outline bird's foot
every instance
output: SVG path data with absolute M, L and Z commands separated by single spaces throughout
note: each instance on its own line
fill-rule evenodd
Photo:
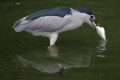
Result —
M 50 45 L 48 48 L 49 53 L 50 51 L 51 56 L 57 57 L 58 55 L 58 50 L 56 46 L 54 45 Z
M 55 49 L 59 50 L 65 47 L 61 46 L 63 47 L 61 47 L 54 45 L 49 45 L 51 46 L 47 47 L 50 52 L 51 49 Z

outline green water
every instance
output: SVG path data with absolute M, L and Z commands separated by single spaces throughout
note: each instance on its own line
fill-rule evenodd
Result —
M 120 35 L 119 37 L 120 31 L 120 26 L 119 28 L 120 22 L 120 9 L 119 0 L 83 0 L 29 0 L 20 0 L 22 1 L 16 0 L 1 0 L 0 3 L 0 80 L 120 80 Z M 48 8 L 57 7 L 59 6 L 66 6 L 74 8 L 79 8 L 83 7 L 91 9 L 94 13 L 99 23 L 105 28 L 106 32 L 107 39 L 107 43 L 101 43 L 101 40 L 94 30 L 86 24 L 85 24 L 81 27 L 77 29 L 72 31 L 68 31 L 60 34 L 58 39 L 56 43 L 57 48 L 53 47 L 52 50 L 54 51 L 49 52 L 47 48 L 49 44 L 49 39 L 44 37 L 37 37 L 33 36 L 29 33 L 25 32 L 16 33 L 13 29 L 12 27 L 15 21 L 33 12 Z M 67 68 L 65 71 L 65 76 L 61 78 L 59 77 L 58 73 L 59 69 L 58 64 L 61 64 L 62 66 Z

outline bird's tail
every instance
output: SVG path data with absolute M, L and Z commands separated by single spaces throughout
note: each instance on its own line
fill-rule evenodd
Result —
M 17 20 L 13 26 L 13 28 L 16 28 L 22 21 L 20 18 L 18 21 Z
M 30 22 L 24 19 L 27 17 L 23 17 L 25 18 L 20 19 L 14 23 L 16 24 L 13 25 L 13 27 L 16 32 L 20 32 L 24 30 L 25 30 L 26 27 L 28 22 Z

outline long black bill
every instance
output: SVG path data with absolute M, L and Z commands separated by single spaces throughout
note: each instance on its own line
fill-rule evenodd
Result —
M 93 22 L 95 23 L 95 26 L 99 26 L 99 24 L 95 18 Z
M 95 31 L 96 31 L 96 26 L 99 26 L 99 24 L 96 19 L 91 19 L 91 22 Z

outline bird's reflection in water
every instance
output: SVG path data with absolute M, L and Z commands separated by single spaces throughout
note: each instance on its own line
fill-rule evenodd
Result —
M 63 66 L 61 67 L 66 67 L 67 69 L 71 68 L 86 67 L 90 66 L 91 57 L 89 56 L 82 55 L 78 54 L 70 53 L 65 54 L 64 52 L 64 54 L 58 53 L 58 48 L 57 50 L 56 46 L 51 46 L 49 47 L 50 51 L 47 55 L 45 54 L 41 54 L 41 53 L 39 50 L 38 52 L 34 51 L 37 53 L 34 53 L 30 51 L 32 53 L 28 53 L 28 55 L 24 55 L 24 56 L 17 55 L 17 59 L 21 62 L 24 67 L 28 67 L 33 68 L 42 72 L 53 73 L 58 72 L 60 69 L 61 68 L 57 65 L 60 64 Z
M 90 56 L 84 55 L 80 55 L 82 54 L 72 52 L 72 49 L 71 52 L 63 53 L 58 51 L 58 48 L 55 46 L 49 46 L 49 52 L 41 51 L 42 50 L 32 48 L 26 50 L 25 49 L 23 53 L 27 53 L 23 55 L 17 55 L 17 59 L 21 62 L 24 67 L 27 67 L 32 68 L 38 70 L 42 72 L 53 73 L 58 72 L 60 69 L 61 68 L 57 65 L 60 64 L 62 65 L 62 67 L 66 67 L 67 69 L 72 68 L 87 67 L 91 66 L 90 65 L 91 60 L 91 56 L 89 55 Z M 100 41 L 98 47 L 97 45 L 98 50 L 96 51 L 102 52 L 106 50 L 106 42 L 104 41 Z M 94 54 L 94 52 L 91 53 Z
M 100 41 L 99 42 L 97 48 L 98 49 L 97 52 L 104 52 L 106 49 L 106 41 L 102 40 Z

